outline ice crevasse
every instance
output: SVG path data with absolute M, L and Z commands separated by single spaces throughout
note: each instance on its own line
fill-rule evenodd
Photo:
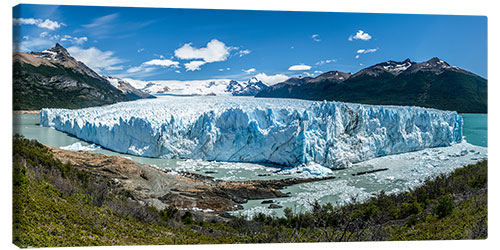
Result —
M 285 99 L 267 99 L 240 97 L 165 97 L 151 100 L 142 100 L 105 106 L 74 110 L 62 109 L 42 109 L 40 113 L 40 124 L 65 132 L 83 140 L 95 143 L 118 152 L 149 157 L 170 158 L 179 158 L 276 164 L 286 166 L 296 166 L 309 163 L 316 163 L 329 168 L 345 168 L 354 163 L 382 156 L 420 150 L 426 148 L 448 146 L 462 141 L 462 117 L 455 112 L 415 107 L 363 105 L 338 102 L 320 102 Z

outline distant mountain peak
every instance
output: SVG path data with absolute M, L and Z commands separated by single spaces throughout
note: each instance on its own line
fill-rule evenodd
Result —
M 310 79 L 309 82 L 315 82 L 326 81 L 326 80 L 334 82 L 342 82 L 350 78 L 352 74 L 351 73 L 347 73 L 335 70 L 333 71 L 331 71 L 323 73 L 314 78 Z
M 33 52 L 29 53 L 36 57 L 53 61 L 60 62 L 72 61 L 76 61 L 64 47 L 58 43 L 56 43 L 54 47 L 45 50 L 40 52 Z
M 256 83 L 260 81 L 257 77 L 254 76 L 252 77 L 248 80 L 248 83 Z

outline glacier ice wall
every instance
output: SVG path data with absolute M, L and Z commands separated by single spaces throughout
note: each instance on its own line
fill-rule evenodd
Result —
M 425 148 L 447 146 L 462 140 L 462 117 L 455 112 L 415 107 L 375 106 L 334 102 L 319 102 L 285 99 L 268 99 L 237 97 L 167 97 L 151 100 L 141 100 L 105 106 L 75 110 L 59 109 L 43 109 L 40 113 L 40 122 L 42 126 L 49 126 L 59 130 L 118 152 L 150 157 L 173 158 L 180 158 L 277 164 L 287 166 L 294 166 L 314 162 L 330 168 L 344 168 L 354 163 L 382 156 L 419 150 Z

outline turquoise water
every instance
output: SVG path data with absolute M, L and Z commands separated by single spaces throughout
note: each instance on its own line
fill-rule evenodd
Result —
M 474 145 L 480 146 L 487 147 L 488 141 L 487 134 L 488 136 L 487 129 L 488 125 L 487 120 L 487 114 L 461 114 L 464 121 L 463 134 L 466 141 Z

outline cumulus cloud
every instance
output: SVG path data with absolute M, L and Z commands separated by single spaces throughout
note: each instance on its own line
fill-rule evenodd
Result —
M 142 63 L 145 65 L 155 66 L 170 67 L 179 68 L 179 62 L 170 60 L 168 59 L 155 59 Z
M 34 25 L 40 28 L 48 29 L 50 30 L 54 30 L 61 27 L 65 25 L 66 24 L 62 23 L 48 19 L 42 20 L 44 19 L 26 18 L 13 18 L 13 24 L 16 25 Z
M 110 51 L 102 51 L 94 47 L 86 49 L 81 48 L 76 46 L 73 46 L 68 48 L 69 53 L 75 58 L 88 66 L 99 73 L 103 71 L 108 71 L 119 70 L 123 69 L 123 66 L 119 65 L 125 61 L 115 56 L 114 57 L 114 52 Z
M 320 37 L 319 34 L 314 34 L 313 36 L 312 34 L 312 38 L 315 42 L 319 42 L 322 40 L 318 37 Z
M 251 68 L 247 70 L 242 69 L 244 70 L 241 70 L 248 74 L 254 73 L 256 70 L 255 68 Z
M 351 41 L 353 41 L 353 39 L 358 40 L 362 40 L 366 41 L 371 39 L 372 38 L 369 34 L 364 32 L 365 31 L 359 30 L 358 31 L 355 35 L 351 35 L 348 40 Z
M 254 76 L 260 80 L 264 83 L 268 85 L 273 85 L 284 81 L 288 79 L 289 79 L 289 77 L 283 74 L 268 75 L 264 73 L 260 73 Z
M 307 65 L 301 64 L 299 65 L 294 65 L 289 67 L 288 70 L 295 71 L 310 70 L 311 68 L 312 67 Z
M 198 48 L 192 47 L 191 43 L 185 44 L 181 47 L 174 51 L 175 56 L 179 58 L 188 60 L 193 59 L 202 59 L 206 63 L 224 61 L 228 58 L 231 48 L 227 46 L 222 42 L 217 40 L 218 39 L 214 39 L 208 42 L 206 47 Z M 196 63 L 192 64 L 199 64 L 200 61 L 191 61 Z
M 200 67 L 208 62 L 205 61 L 192 61 L 184 64 L 186 71 L 193 71 L 202 69 Z
M 180 68 L 179 63 L 180 62 L 169 60 L 171 59 L 152 59 L 154 60 L 147 61 L 138 66 L 132 67 L 128 69 L 127 70 L 128 73 L 138 73 L 136 72 L 146 73 L 154 71 L 154 70 L 158 68 L 155 66 L 158 66 L 170 68 Z M 165 57 L 160 57 L 163 58 Z
M 76 44 L 80 45 L 87 41 L 89 39 L 86 37 L 73 37 L 69 35 L 65 35 L 59 40 L 62 41 L 68 41 L 74 44 Z

